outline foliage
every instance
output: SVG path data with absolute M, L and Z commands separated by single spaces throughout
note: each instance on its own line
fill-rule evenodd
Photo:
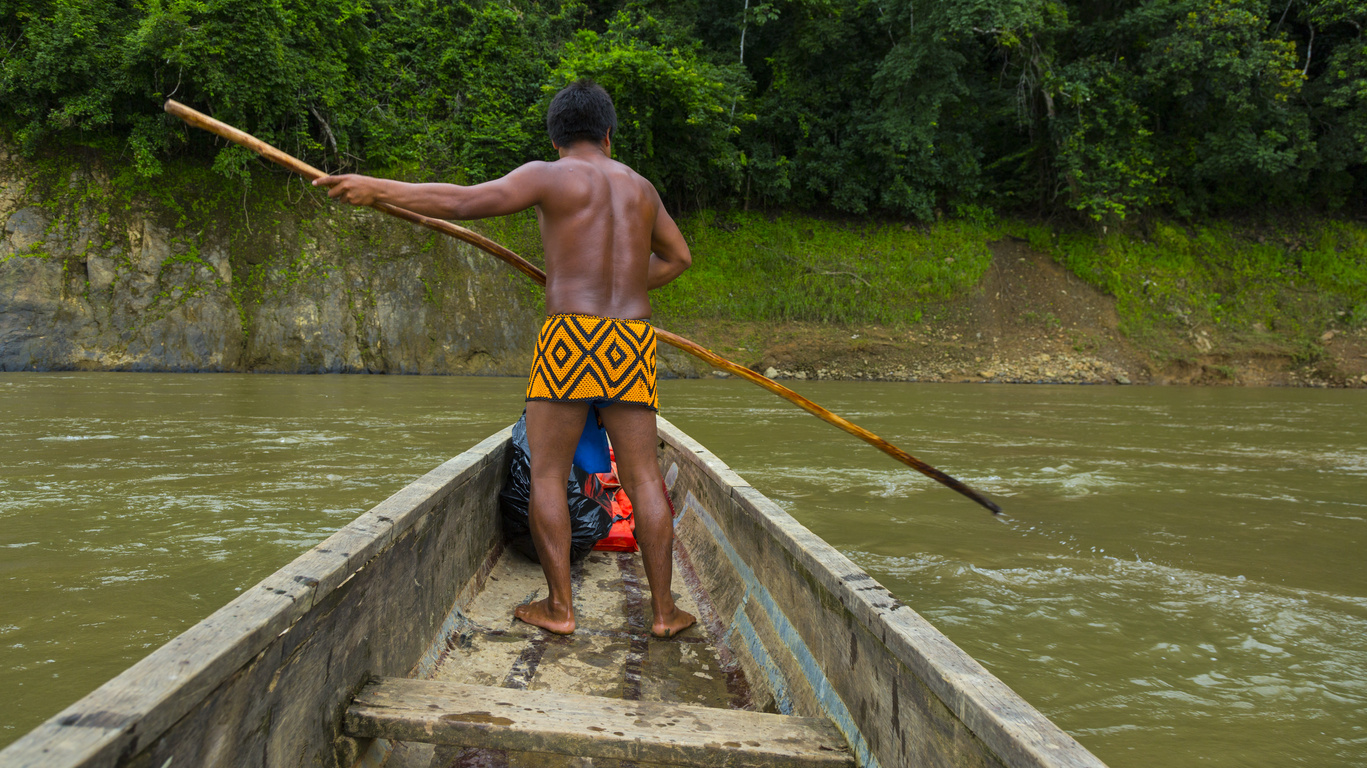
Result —
M 611 19 L 604 34 L 582 29 L 566 43 L 560 62 L 545 87 L 546 103 L 565 84 L 586 76 L 600 83 L 612 94 L 620 125 L 613 147 L 619 158 L 656 183 L 663 195 L 681 202 L 711 190 L 734 188 L 741 175 L 741 153 L 730 140 L 739 123 L 755 119 L 748 113 L 735 114 L 747 76 L 738 65 L 718 66 L 699 57 L 699 45 L 649 15 L 622 11 Z
M 168 150 L 214 153 L 212 140 L 159 114 L 161 101 L 172 96 L 326 168 L 349 167 L 364 157 L 368 166 L 455 170 L 463 177 L 485 179 L 548 149 L 533 112 L 559 47 L 558 37 L 571 31 L 576 5 L 520 8 L 498 3 L 441 3 L 430 0 L 154 0 L 132 4 L 62 0 L 12 0 L 0 4 L 0 32 L 13 49 L 0 70 L 0 100 L 14 114 L 16 137 L 28 148 L 55 131 L 78 141 L 122 136 L 142 173 L 155 176 Z M 227 157 L 216 163 L 229 177 L 241 177 L 241 160 Z
M 454 3 L 419 0 L 387 3 L 382 15 L 373 16 L 374 40 L 354 108 L 347 108 L 346 129 L 360 140 L 357 155 L 370 167 L 414 169 L 421 175 L 449 174 L 457 181 L 478 182 L 497 176 L 528 160 L 554 156 L 545 134 L 541 92 L 557 59 L 561 39 L 574 28 L 581 10 L 573 4 L 466 2 Z
M 241 184 L 245 157 L 169 120 L 158 109 L 167 96 L 189 103 L 321 166 L 470 181 L 492 178 L 527 160 L 553 156 L 541 125 L 548 94 L 572 76 L 594 75 L 614 90 L 623 122 L 615 143 L 621 157 L 642 168 L 675 207 L 780 207 L 932 220 L 963 207 L 1070 213 L 1109 225 L 1151 213 L 1189 217 L 1289 206 L 1327 211 L 1362 205 L 1367 181 L 1367 6 L 1356 0 L 1160 0 L 1140 3 L 1093 3 L 1065 0 L 460 0 L 0 0 L 0 119 L 29 153 L 46 141 L 99 145 L 119 151 L 143 176 L 155 176 L 169 156 L 198 157 Z
M 1136 89 L 1127 73 L 1093 60 L 1083 60 L 1069 67 L 1070 81 L 1061 93 L 1068 108 L 1058 118 L 1056 124 L 1059 140 L 1057 161 L 1062 181 L 1068 186 L 1070 205 L 1095 220 L 1106 218 L 1122 219 L 1132 211 L 1145 209 L 1165 199 L 1161 182 L 1167 173 L 1151 123 L 1141 105 L 1130 96 Z

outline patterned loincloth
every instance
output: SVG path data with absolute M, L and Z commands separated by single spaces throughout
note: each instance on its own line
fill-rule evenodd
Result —
M 656 339 L 654 329 L 647 321 L 606 318 L 577 314 L 557 314 L 548 317 L 540 331 L 526 395 L 527 400 L 570 402 L 637 403 L 658 411 L 656 385 Z

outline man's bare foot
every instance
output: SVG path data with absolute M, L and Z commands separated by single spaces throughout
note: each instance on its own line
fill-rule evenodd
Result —
M 576 625 L 572 607 L 564 610 L 558 610 L 551 606 L 549 598 L 516 606 L 513 612 L 516 618 L 526 623 L 539 627 L 555 634 L 566 635 L 571 634 L 575 631 Z
M 678 635 L 696 622 L 696 618 L 691 614 L 675 607 L 670 615 L 657 614 L 654 619 L 651 631 L 654 636 L 660 638 L 666 638 Z

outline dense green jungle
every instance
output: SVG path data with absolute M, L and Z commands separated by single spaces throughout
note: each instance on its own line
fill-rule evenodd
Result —
M 652 179 L 704 259 L 656 302 L 659 315 L 721 346 L 763 352 L 745 364 L 785 369 L 773 323 L 909 326 L 954 322 L 953 341 L 981 319 L 952 305 L 985 285 L 1001 243 L 1025 244 L 1113 302 L 1116 329 L 1151 369 L 1197 365 L 1190 381 L 1238 378 L 1233 356 L 1274 358 L 1333 383 L 1358 385 L 1367 319 L 1367 6 L 1348 0 L 1158 0 L 1150 2 L 1052 2 L 1045 0 L 691 0 L 680 2 L 345 0 L 0 0 L 0 129 L 42 178 L 28 189 L 51 209 L 83 205 L 70 165 L 88 156 L 116 169 L 101 195 L 185 208 L 183 189 L 213 190 L 198 206 L 241 211 L 280 197 L 278 178 L 248 152 L 188 128 L 160 111 L 166 97 L 192 105 L 330 171 L 471 183 L 495 177 L 528 160 L 554 157 L 542 125 L 549 98 L 565 82 L 590 76 L 607 87 L 618 107 L 615 155 Z M 1017 309 L 1025 324 L 1079 352 L 1095 351 L 1096 323 L 1038 302 Z M 964 375 L 980 377 L 981 353 L 961 350 Z M 1334 334 L 1362 342 L 1331 355 Z
M 193 133 L 159 113 L 162 100 L 173 96 L 326 168 L 400 171 L 461 181 L 481 181 L 551 152 L 541 126 L 549 95 L 574 77 L 594 77 L 615 96 L 620 118 L 616 152 L 657 184 L 673 207 L 783 207 L 920 219 L 996 210 L 1080 213 L 1085 219 L 1121 221 L 1150 212 L 1185 217 L 1295 209 L 1360 212 L 1367 175 L 1367 7 L 1352 0 L 1164 0 L 1141 2 L 1054 2 L 1046 0 L 687 0 L 683 2 L 433 2 L 426 0 L 6 0 L 0 4 L 0 103 L 24 148 L 50 139 L 117 147 L 144 175 L 155 176 L 166 156 L 202 156 L 229 179 L 240 178 L 248 156 Z

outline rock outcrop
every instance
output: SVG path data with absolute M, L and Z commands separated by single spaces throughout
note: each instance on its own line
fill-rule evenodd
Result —
M 525 375 L 543 306 L 538 289 L 491 258 L 469 246 L 372 212 L 333 204 L 319 194 L 274 174 L 259 173 L 253 187 L 274 189 L 248 197 L 202 171 L 186 172 L 159 195 L 144 181 L 113 178 L 98 156 L 29 161 L 0 145 L 0 370 L 103 370 L 329 372 Z M 522 219 L 502 226 L 521 235 L 534 234 L 534 220 Z

